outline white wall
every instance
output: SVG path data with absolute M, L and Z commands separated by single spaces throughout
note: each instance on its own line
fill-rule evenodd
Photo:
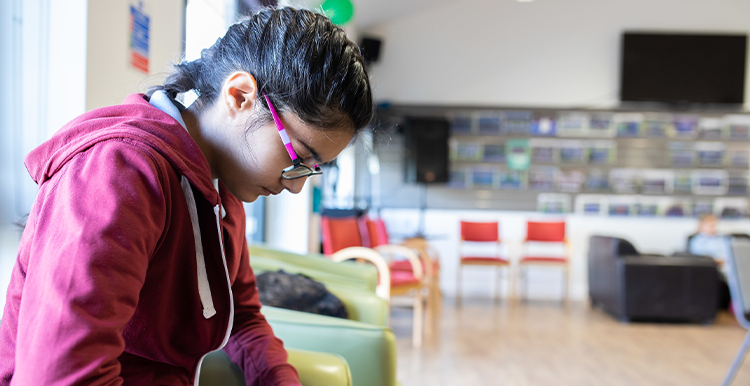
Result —
M 149 85 L 160 84 L 170 68 L 170 63 L 180 61 L 182 57 L 183 42 L 184 0 L 90 0 L 88 4 L 88 25 L 86 67 L 86 110 L 121 103 L 128 94 L 145 91 Z M 130 58 L 129 43 L 130 4 L 137 5 L 142 2 L 146 14 L 150 17 L 149 42 L 149 75 L 132 68 L 129 63 Z
M 305 183 L 300 193 L 295 195 L 286 190 L 276 196 L 271 196 L 266 199 L 266 211 L 265 228 L 266 244 L 271 247 L 282 250 L 303 254 L 309 253 L 309 237 L 310 225 L 309 220 L 312 209 L 311 205 L 312 189 L 310 183 Z
M 373 83 L 377 100 L 415 104 L 533 106 L 566 107 L 584 106 L 611 107 L 619 100 L 619 50 L 622 31 L 637 29 L 680 31 L 747 33 L 750 28 L 750 1 L 740 0 L 538 0 L 526 4 L 511 0 L 466 0 L 445 3 L 369 29 L 365 34 L 382 37 L 381 61 L 372 66 Z M 750 103 L 750 86 L 746 86 L 746 101 Z
M 589 236 L 598 235 L 621 237 L 631 242 L 640 253 L 669 254 L 685 250 L 687 238 L 697 230 L 697 220 L 692 218 L 646 218 L 596 217 L 580 215 L 554 216 L 531 212 L 493 211 L 427 210 L 425 214 L 425 234 L 432 245 L 439 251 L 441 268 L 441 287 L 445 295 L 454 296 L 456 292 L 456 276 L 458 264 L 459 226 L 460 221 L 499 221 L 501 238 L 506 246 L 505 256 L 515 264 L 521 255 L 520 244 L 526 234 L 526 220 L 550 221 L 563 218 L 567 221 L 566 234 L 572 249 L 570 259 L 570 297 L 575 300 L 584 300 L 588 297 L 587 262 Z M 533 299 L 559 299 L 562 285 L 560 270 L 552 268 L 531 268 L 529 284 L 529 296 Z M 486 267 L 469 267 L 464 269 L 463 284 L 463 296 L 484 298 L 492 296 L 494 288 L 494 270 Z M 419 214 L 418 210 L 402 209 L 384 209 L 381 213 L 391 237 L 413 235 L 418 228 Z M 750 220 L 721 220 L 716 228 L 719 233 L 750 233 Z M 503 294 L 507 295 L 508 283 L 503 282 Z
M 0 189 L 0 289 L 6 288 L 16 256 L 20 233 L 12 223 L 29 212 L 38 191 L 22 163 L 27 153 L 49 137 L 68 121 L 87 110 L 105 105 L 119 103 L 130 93 L 139 91 L 139 84 L 160 82 L 169 61 L 180 59 L 183 35 L 183 0 L 144 0 L 143 4 L 151 17 L 150 57 L 152 72 L 162 73 L 150 79 L 128 67 L 129 42 L 129 3 L 137 4 L 138 0 L 12 0 L 0 2 L 0 176 L 2 183 Z M 0 308 L 4 305 L 5 297 L 0 297 Z

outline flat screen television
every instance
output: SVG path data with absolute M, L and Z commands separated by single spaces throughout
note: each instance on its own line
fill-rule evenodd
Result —
M 701 34 L 682 34 L 627 32 L 623 34 L 622 44 L 620 97 L 622 102 L 660 102 L 672 104 L 744 104 L 747 35 Z

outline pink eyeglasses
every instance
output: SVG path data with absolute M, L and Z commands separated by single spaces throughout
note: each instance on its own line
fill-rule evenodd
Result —
M 303 164 L 300 160 L 293 148 L 285 128 L 268 96 L 263 92 L 265 98 L 269 107 L 283 143 L 293 163 L 293 165 L 283 170 L 281 174 L 282 178 L 290 180 L 322 174 L 322 172 L 318 164 L 316 164 L 311 168 Z

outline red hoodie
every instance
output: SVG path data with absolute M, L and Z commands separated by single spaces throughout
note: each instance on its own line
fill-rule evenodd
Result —
M 204 354 L 222 348 L 244 371 L 248 385 L 299 385 L 295 369 L 286 362 L 286 352 L 261 313 L 255 278 L 251 269 L 245 237 L 245 215 L 242 203 L 220 184 L 218 194 L 212 182 L 209 166 L 199 147 L 176 120 L 148 103 L 141 94 L 130 95 L 122 105 L 93 110 L 71 121 L 52 138 L 28 154 L 24 164 L 40 189 L 28 219 L 9 286 L 0 331 L 0 385 L 115 385 L 194 384 Z M 222 204 L 227 216 L 219 215 Z

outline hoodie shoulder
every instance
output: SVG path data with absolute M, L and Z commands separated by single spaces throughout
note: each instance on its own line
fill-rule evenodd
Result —
M 25 164 L 33 180 L 40 185 L 57 173 L 72 157 L 101 142 L 116 139 L 121 139 L 149 147 L 163 156 L 180 174 L 185 175 L 196 188 L 212 203 L 218 202 L 218 196 L 213 187 L 209 165 L 201 150 L 180 124 L 169 115 L 150 105 L 142 94 L 133 94 L 128 96 L 123 104 L 96 109 L 79 116 L 64 126 L 51 138 L 30 152 L 25 159 Z

